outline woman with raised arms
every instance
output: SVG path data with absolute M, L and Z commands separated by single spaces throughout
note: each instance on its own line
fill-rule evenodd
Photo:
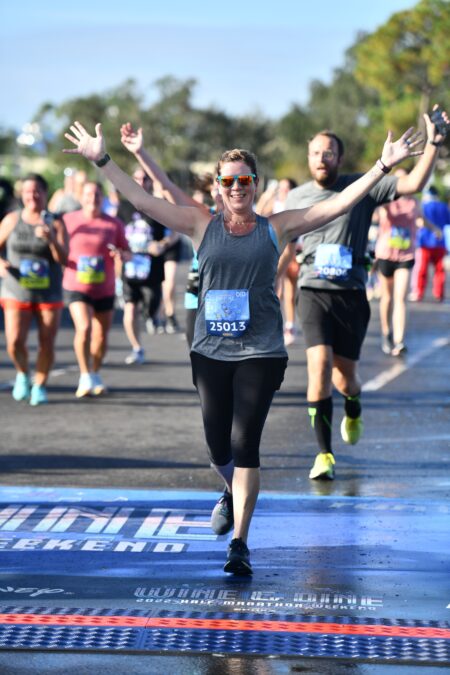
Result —
M 247 538 L 260 487 L 259 448 L 263 428 L 275 391 L 280 388 L 288 360 L 283 338 L 283 323 L 278 299 L 274 290 L 278 259 L 286 244 L 299 236 L 322 226 L 348 210 L 374 187 L 391 168 L 406 158 L 421 153 L 413 150 L 420 141 L 410 128 L 395 143 L 390 131 L 382 150 L 381 157 L 369 171 L 335 197 L 303 209 L 285 211 L 272 215 L 269 220 L 254 213 L 253 207 L 258 181 L 258 171 L 254 155 L 246 150 L 236 149 L 224 152 L 217 165 L 217 181 L 225 209 L 212 217 L 202 206 L 178 206 L 150 195 L 116 165 L 107 153 L 100 124 L 96 125 L 95 136 L 91 136 L 80 122 L 74 122 L 65 136 L 75 147 L 64 152 L 78 153 L 101 168 L 104 175 L 137 209 L 172 229 L 189 236 L 198 255 L 199 267 L 199 304 L 191 353 L 193 380 L 200 398 L 206 440 L 212 468 L 221 476 L 226 490 L 212 512 L 211 525 L 216 534 L 227 534 L 234 526 L 234 535 L 229 545 L 224 571 L 240 575 L 252 575 Z

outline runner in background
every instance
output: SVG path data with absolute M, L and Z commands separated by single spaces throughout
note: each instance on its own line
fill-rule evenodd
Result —
M 344 413 L 340 427 L 342 440 L 348 444 L 357 444 L 363 431 L 362 409 L 360 400 L 361 386 L 358 369 L 358 363 L 370 316 L 370 308 L 366 293 L 366 253 L 368 232 L 375 207 L 421 190 L 431 175 L 438 152 L 444 137 L 425 113 L 427 139 L 423 154 L 412 171 L 403 177 L 386 176 L 350 211 L 341 215 L 328 227 L 304 236 L 302 260 L 299 282 L 299 312 L 306 349 L 308 376 L 308 411 L 319 450 L 309 475 L 311 479 L 333 479 L 335 474 L 335 459 L 332 446 L 333 386 L 344 397 Z M 330 130 L 322 130 L 310 140 L 308 147 L 308 164 L 313 180 L 289 192 L 287 200 L 287 209 L 301 208 L 320 203 L 341 193 L 361 175 L 340 175 L 339 171 L 344 155 L 343 141 Z M 445 123 L 449 122 L 447 114 L 443 113 Z
M 300 266 L 297 257 L 301 250 L 301 241 L 295 241 L 288 246 L 284 253 L 289 259 L 281 258 L 277 281 L 277 293 L 282 304 L 284 323 L 284 337 L 285 345 L 289 346 L 295 342 L 297 333 L 296 326 L 296 301 L 298 277 Z M 292 178 L 283 178 L 279 181 L 269 181 L 269 187 L 261 196 L 256 206 L 256 212 L 269 218 L 272 213 L 278 213 L 285 210 L 287 196 L 291 190 L 298 186 Z
M 64 221 L 47 210 L 48 184 L 40 174 L 29 174 L 22 182 L 21 197 L 23 208 L 7 214 L 0 224 L 0 249 L 6 247 L 6 257 L 0 259 L 0 274 L 2 278 L 1 301 L 4 310 L 7 351 L 16 369 L 16 375 L 12 396 L 17 401 L 29 400 L 31 406 L 36 406 L 48 403 L 47 380 L 54 361 L 56 336 L 60 323 L 63 305 L 62 288 L 62 265 L 67 263 L 68 238 Z M 38 351 L 33 380 L 31 376 L 27 342 L 33 316 L 36 320 L 38 329 Z
M 131 259 L 123 264 L 120 271 L 124 306 L 123 320 L 125 332 L 132 348 L 131 352 L 124 361 L 129 365 L 134 364 L 143 364 L 145 360 L 145 354 L 140 337 L 140 314 L 141 310 L 145 322 L 149 322 L 153 326 L 157 318 L 162 296 L 162 285 L 164 278 L 164 253 L 173 241 L 167 234 L 164 226 L 135 209 L 127 200 L 121 200 L 118 211 L 118 217 L 126 223 L 125 232 L 132 255 Z M 133 173 L 133 180 L 149 193 L 153 193 L 153 184 L 151 179 L 139 165 Z
M 102 186 L 94 182 L 86 182 L 81 197 L 82 209 L 65 215 L 69 239 L 69 253 L 63 279 L 65 297 L 75 329 L 74 349 L 80 371 L 79 381 L 75 396 L 79 398 L 104 394 L 107 390 L 100 374 L 100 369 L 107 350 L 108 336 L 113 319 L 115 296 L 115 257 L 123 255 L 129 249 L 122 221 L 106 214 L 101 211 L 104 196 Z
M 406 303 L 410 279 L 411 270 L 414 264 L 414 257 L 416 230 L 416 222 L 422 216 L 416 199 L 411 196 L 404 196 L 378 209 L 379 223 L 378 236 L 375 251 L 376 263 L 380 292 L 379 310 L 382 335 L 381 342 L 382 351 L 387 355 L 400 356 L 406 352 L 405 336 L 407 319 L 407 307 Z M 393 175 L 399 178 L 408 175 L 406 171 L 400 168 Z

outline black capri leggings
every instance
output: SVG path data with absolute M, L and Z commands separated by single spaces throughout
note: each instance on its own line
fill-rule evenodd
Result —
M 211 461 L 216 465 L 223 466 L 233 460 L 236 467 L 247 468 L 259 468 L 259 446 L 264 425 L 275 391 L 280 388 L 287 364 L 287 358 L 251 358 L 240 361 L 222 361 L 205 357 L 195 352 L 190 352 L 194 384 L 198 391 L 200 397 L 206 441 Z

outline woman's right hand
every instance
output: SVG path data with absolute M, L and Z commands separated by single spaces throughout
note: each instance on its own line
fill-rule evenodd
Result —
M 94 137 L 89 134 L 80 122 L 76 121 L 70 126 L 71 133 L 64 133 L 65 138 L 77 146 L 73 149 L 63 149 L 63 152 L 69 154 L 79 154 L 91 161 L 96 162 L 104 157 L 106 150 L 100 123 L 96 124 L 95 129 L 96 136 Z
M 138 128 L 136 132 L 130 122 L 122 125 L 120 130 L 121 134 L 121 141 L 124 146 L 127 150 L 133 154 L 137 153 L 142 149 L 143 145 L 143 135 L 142 128 Z

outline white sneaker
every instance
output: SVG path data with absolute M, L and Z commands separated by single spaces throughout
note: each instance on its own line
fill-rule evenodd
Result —
M 125 363 L 128 365 L 136 364 L 141 365 L 145 362 L 145 353 L 143 347 L 138 349 L 133 349 L 131 353 L 125 358 Z
M 92 393 L 93 384 L 91 376 L 89 373 L 82 373 L 80 376 L 78 386 L 75 395 L 78 398 L 82 398 L 91 395 Z
M 285 346 L 289 346 L 293 344 L 296 340 L 296 333 L 294 328 L 285 328 L 284 333 L 284 342 Z
M 151 318 L 150 318 L 146 320 L 145 324 L 147 333 L 150 335 L 154 335 L 156 332 L 155 324 Z

